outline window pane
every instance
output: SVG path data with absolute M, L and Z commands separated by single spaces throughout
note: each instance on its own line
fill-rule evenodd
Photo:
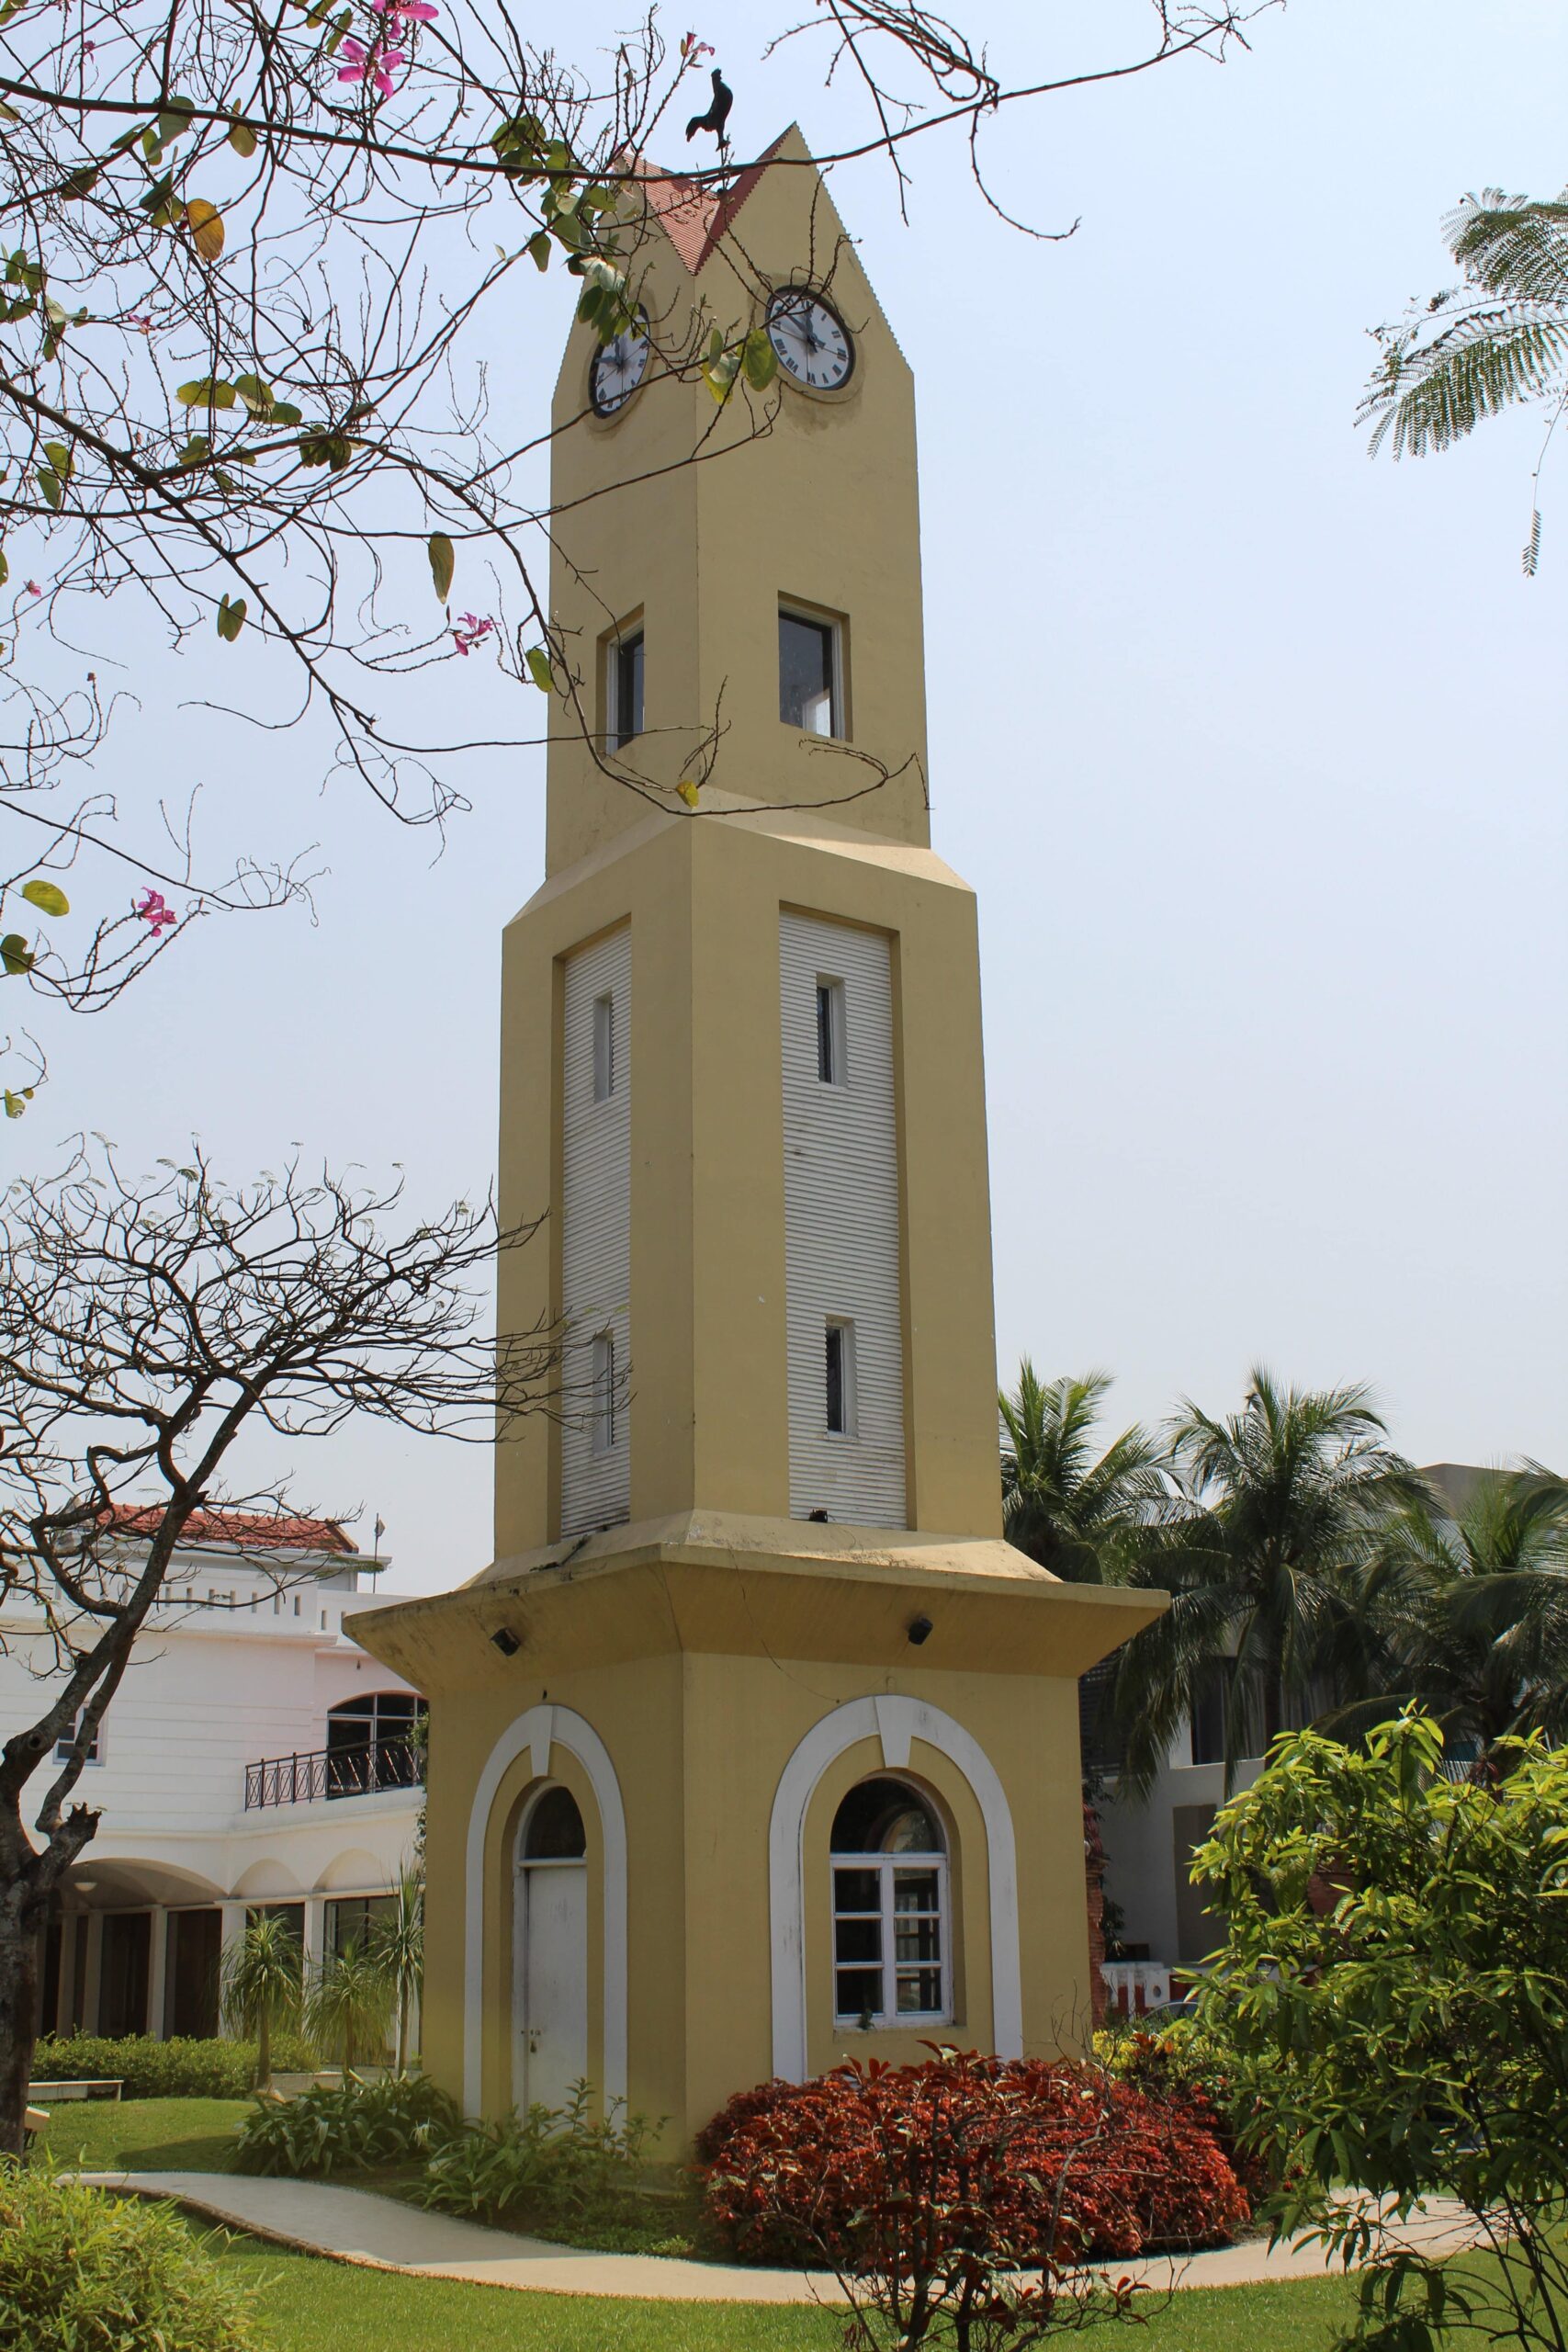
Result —
M 835 1077 L 833 1050 L 832 989 L 829 983 L 818 983 L 817 989 L 818 1051 L 818 1079 L 822 1083 L 832 1083 Z
M 874 2017 L 879 2013 L 881 1996 L 881 1971 L 840 1970 L 836 1973 L 835 2010 L 839 2018 L 852 2019 L 863 2017 Z
M 879 1920 L 873 1918 L 840 1918 L 835 1926 L 835 1959 L 840 1963 L 879 1963 L 881 1959 L 881 1928 Z M 904 1937 L 899 1937 L 899 1957 L 913 1961 L 933 1956 L 918 1951 L 903 1951 Z
M 942 1853 L 946 1844 L 933 1815 L 915 1790 L 900 1781 L 879 1775 L 856 1784 L 845 1796 L 835 1817 L 830 1839 L 831 1850 L 840 1854 L 897 1852 Z
M 938 1907 L 938 1882 L 935 1871 L 914 1871 L 900 1869 L 895 1875 L 895 1908 L 898 1913 L 910 1912 L 935 1913 Z
M 574 1859 L 585 1856 L 586 1841 L 584 1826 L 579 1807 L 568 1789 L 558 1787 L 546 1791 L 537 1801 L 528 1819 L 525 1846 L 525 1859 Z
M 826 1333 L 826 1428 L 829 1432 L 843 1433 L 845 1430 L 844 1381 L 844 1331 L 841 1326 L 829 1325 Z
M 830 625 L 816 623 L 781 610 L 779 621 L 780 647 L 780 720 L 807 732 L 828 736 L 838 732 L 833 694 L 833 632 Z
M 939 1963 L 941 1959 L 939 1922 L 935 1918 L 907 1921 L 900 1916 L 896 1935 L 896 1960 L 900 1963 Z
M 644 639 L 641 633 L 622 641 L 615 648 L 613 733 L 617 749 L 643 730 L 644 666 Z
M 835 1872 L 835 1909 L 841 1913 L 863 1912 L 880 1915 L 879 1874 L 874 1870 L 865 1871 L 839 1869 Z
M 897 1981 L 897 2007 L 900 2014 L 941 2012 L 942 2005 L 941 1974 L 939 1969 L 905 1973 L 900 1972 Z

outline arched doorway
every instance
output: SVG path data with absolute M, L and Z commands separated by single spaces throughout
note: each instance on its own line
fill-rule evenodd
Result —
M 513 2098 L 522 2109 L 537 2103 L 555 2109 L 564 2104 L 573 2084 L 587 2074 L 587 1887 L 586 1835 L 580 1809 L 568 1789 L 555 1784 L 540 1792 L 527 1810 L 518 1838 L 514 1917 Z

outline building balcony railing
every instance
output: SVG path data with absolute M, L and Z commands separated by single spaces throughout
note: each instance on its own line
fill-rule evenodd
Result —
M 423 1783 L 423 1757 L 420 1747 L 408 1737 L 384 1739 L 260 1760 L 245 1767 L 245 1810 L 341 1799 L 379 1792 L 417 1788 Z

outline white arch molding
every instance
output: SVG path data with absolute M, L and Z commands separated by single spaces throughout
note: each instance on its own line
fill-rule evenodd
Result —
M 603 1860 L 604 1962 L 603 2086 L 606 2100 L 624 2099 L 626 2092 L 627 1939 L 627 1850 L 624 1806 L 614 1766 L 602 1739 L 584 1718 L 564 1706 L 541 1703 L 518 1717 L 496 1741 L 477 1783 L 468 1829 L 465 1869 L 463 2102 L 466 2114 L 478 2116 L 482 2105 L 484 1862 L 485 1837 L 496 1795 L 505 1772 L 525 1750 L 530 1751 L 534 1777 L 548 1777 L 552 1745 L 558 1743 L 579 1760 L 589 1779 L 599 1815 Z
M 1010 1807 L 997 1771 L 975 1738 L 951 1716 L 924 1702 L 900 1695 L 883 1695 L 849 1702 L 820 1720 L 798 1743 L 781 1776 L 773 1808 L 769 1836 L 773 2074 L 794 2081 L 807 2077 L 804 1887 L 804 1831 L 808 1804 L 824 1773 L 843 1751 L 867 1737 L 880 1740 L 885 1770 L 907 1769 L 914 1738 L 946 1756 L 963 1775 L 978 1803 L 987 1842 L 993 2039 L 996 2054 L 1010 2059 L 1023 2055 L 1016 1845 Z

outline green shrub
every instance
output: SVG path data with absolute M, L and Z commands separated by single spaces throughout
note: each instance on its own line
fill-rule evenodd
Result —
M 242 2171 L 265 2175 L 324 2177 L 329 2174 L 397 2163 L 442 2144 L 461 2124 L 456 2103 L 422 2075 L 369 2082 L 352 2078 L 340 2088 L 313 2087 L 285 2102 L 258 2094 L 255 2110 L 240 2126 L 237 2165 Z
M 172 2038 L 162 2041 L 146 2035 L 114 2039 L 76 2033 L 65 2037 L 43 2036 L 36 2045 L 31 2079 L 39 2083 L 84 2078 L 122 2078 L 125 2098 L 242 2098 L 253 2087 L 258 2053 L 255 2043 L 218 2039 Z M 313 2047 L 297 2035 L 275 2035 L 271 2063 L 277 2071 L 310 2071 L 319 2064 Z
M 113 2198 L 61 2177 L 37 2163 L 24 2169 L 0 2160 L 0 2346 L 6 2352 L 251 2352 L 265 2340 L 251 2313 L 251 2294 L 227 2279 L 195 2243 L 173 2208 Z
M 646 2223 L 646 2211 L 637 2194 L 647 2169 L 646 2151 L 654 2128 L 643 2118 L 624 2115 L 617 2103 L 602 2121 L 589 2115 L 589 2086 L 580 2081 L 560 2110 L 536 2106 L 491 2125 L 465 2125 L 434 2152 L 415 2197 L 429 2208 L 562 2235 Z

